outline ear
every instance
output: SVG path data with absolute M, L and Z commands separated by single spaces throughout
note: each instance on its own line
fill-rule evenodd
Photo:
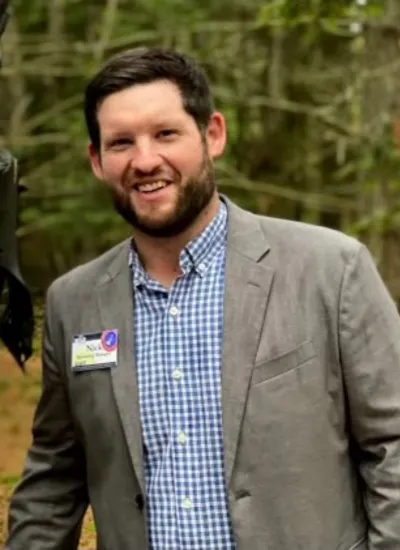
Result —
M 215 159 L 221 157 L 224 152 L 226 144 L 227 135 L 226 128 L 226 122 L 224 117 L 221 113 L 217 112 L 213 112 L 212 114 L 206 130 L 206 140 L 207 144 L 208 152 L 211 158 Z
M 101 157 L 99 152 L 91 142 L 88 146 L 88 152 L 90 160 L 92 171 L 96 178 L 100 180 L 104 180 L 103 170 L 102 168 Z

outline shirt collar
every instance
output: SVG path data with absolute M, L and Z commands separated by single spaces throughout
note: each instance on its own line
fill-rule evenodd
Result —
M 205 274 L 221 248 L 226 243 L 227 231 L 227 208 L 224 202 L 220 201 L 220 205 L 219 210 L 216 216 L 203 231 L 190 242 L 182 251 L 180 257 L 180 265 L 183 273 L 187 274 L 193 267 L 201 277 Z
M 183 274 L 186 275 L 193 269 L 201 276 L 205 275 L 217 254 L 226 243 L 228 222 L 228 216 L 226 204 L 221 199 L 219 209 L 216 216 L 203 231 L 187 244 L 180 254 L 180 266 Z M 144 268 L 139 258 L 133 239 L 129 255 L 129 265 L 132 269 L 135 288 L 142 284 L 149 284 L 151 280 Z

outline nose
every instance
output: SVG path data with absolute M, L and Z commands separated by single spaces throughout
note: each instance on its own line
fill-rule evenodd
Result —
M 162 162 L 161 158 L 150 144 L 144 145 L 137 145 L 133 157 L 130 162 L 131 170 L 138 176 L 146 175 L 151 174 L 157 171 L 160 167 Z

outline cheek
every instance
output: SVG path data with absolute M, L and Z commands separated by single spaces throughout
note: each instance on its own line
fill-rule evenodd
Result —
M 184 177 L 191 177 L 198 174 L 199 171 L 203 165 L 203 150 L 196 147 L 188 147 L 183 150 L 170 155 L 169 156 L 169 163 Z
M 117 182 L 121 180 L 126 172 L 129 168 L 129 160 L 126 156 L 122 155 L 114 156 L 108 156 L 106 155 L 103 159 L 103 172 L 106 180 L 113 182 Z

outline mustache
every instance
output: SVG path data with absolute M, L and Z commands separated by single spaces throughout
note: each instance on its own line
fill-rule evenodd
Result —
M 145 173 L 139 174 L 137 170 L 134 171 L 127 167 L 122 176 L 122 182 L 124 186 L 129 187 L 133 187 L 144 184 L 148 183 L 152 183 L 156 181 L 164 181 L 168 183 L 172 183 L 178 180 L 178 174 L 163 171 L 159 169 Z

